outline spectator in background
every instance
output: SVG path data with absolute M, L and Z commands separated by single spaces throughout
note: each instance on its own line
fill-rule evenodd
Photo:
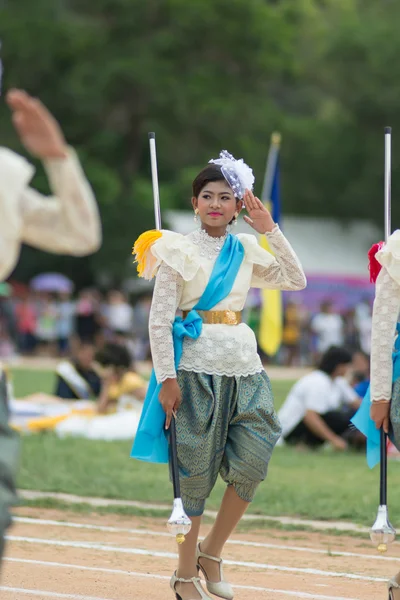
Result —
M 118 332 L 127 335 L 131 335 L 133 326 L 133 307 L 127 302 L 123 293 L 116 290 L 114 290 L 109 293 L 108 300 L 108 304 L 106 310 L 106 327 L 113 333 Z
M 312 331 L 316 336 L 316 348 L 318 356 L 321 357 L 330 347 L 335 346 L 341 347 L 344 342 L 344 328 L 343 321 L 340 315 L 334 312 L 333 306 L 330 301 L 326 301 L 321 304 L 320 311 L 311 321 L 311 327 Z
M 134 307 L 133 312 L 133 328 L 135 343 L 135 358 L 138 360 L 145 360 L 148 358 L 150 350 L 149 333 L 149 317 L 152 298 L 152 294 L 146 293 L 141 297 L 139 298 Z
M 55 395 L 61 398 L 73 400 L 82 400 L 95 399 L 99 396 L 101 388 L 101 379 L 95 368 L 94 362 L 95 348 L 92 343 L 85 341 L 80 343 L 71 361 L 65 360 L 58 365 L 56 372 L 57 376 L 55 392 Z
M 372 321 L 372 314 L 371 305 L 369 299 L 364 299 L 356 306 L 355 313 L 355 323 L 358 331 L 360 343 L 361 350 L 368 355 L 370 354 L 371 350 L 371 343 Z
M 3 356 L 10 356 L 14 354 L 18 346 L 18 331 L 16 317 L 13 305 L 9 295 L 9 287 L 4 290 L 0 290 L 0 318 L 2 323 L 4 348 L 8 348 L 6 352 L 1 355 Z
M 125 347 L 118 344 L 108 343 L 103 349 L 96 354 L 96 360 L 103 369 L 102 377 L 103 383 L 98 405 L 98 411 L 101 413 L 106 413 L 116 409 L 119 405 L 120 408 L 126 408 L 138 405 L 140 401 L 140 406 L 145 397 L 147 389 L 147 383 L 135 371 L 129 352 Z
M 91 290 L 83 290 L 79 295 L 75 309 L 75 327 L 77 336 L 81 342 L 85 341 L 90 343 L 94 343 L 96 336 L 100 329 L 99 303 L 95 293 Z
M 332 347 L 323 355 L 318 369 L 300 379 L 292 388 L 278 414 L 282 427 L 282 436 L 287 443 L 293 445 L 304 445 L 316 449 L 327 441 L 337 450 L 345 450 L 349 443 L 357 443 L 360 439 L 359 433 L 349 429 L 350 421 L 360 404 L 361 399 L 344 377 L 351 365 L 352 359 L 351 354 L 345 349 L 338 347 Z
M 20 351 L 24 354 L 29 354 L 33 352 L 36 346 L 36 338 L 35 334 L 36 330 L 36 312 L 35 307 L 29 295 L 27 293 L 16 306 L 15 311 L 19 341 L 18 345 Z
M 352 364 L 352 378 L 351 383 L 359 397 L 364 398 L 370 383 L 370 356 L 362 351 L 359 351 L 354 354 Z
M 39 304 L 39 309 L 36 321 L 36 337 L 38 344 L 49 352 L 52 353 L 57 336 L 57 307 L 55 302 L 51 295 L 43 294 L 43 295 Z
M 346 311 L 343 318 L 344 324 L 344 345 L 349 351 L 353 353 L 359 350 L 360 346 L 359 333 L 356 324 L 356 314 L 354 308 Z
M 70 349 L 70 342 L 74 329 L 74 323 L 75 305 L 69 293 L 65 293 L 59 295 L 59 301 L 57 307 L 57 323 L 56 323 L 58 347 L 60 354 L 64 355 L 68 353 Z
M 285 358 L 284 358 L 286 366 L 294 366 L 299 364 L 299 353 L 300 349 L 299 347 L 301 331 L 301 318 L 297 304 L 293 301 L 289 301 L 286 306 L 284 313 L 284 319 L 282 339 L 283 348 L 285 353 Z

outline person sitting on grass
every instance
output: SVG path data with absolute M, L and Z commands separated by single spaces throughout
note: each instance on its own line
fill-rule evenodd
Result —
M 136 373 L 129 351 L 124 345 L 113 343 L 108 343 L 96 354 L 96 360 L 103 370 L 102 377 L 102 388 L 98 403 L 98 413 L 106 413 L 119 408 L 141 408 L 147 389 L 147 385 L 144 379 Z
M 370 384 L 370 356 L 366 353 L 361 350 L 356 352 L 353 356 L 352 366 L 353 370 L 351 382 L 357 394 L 362 398 L 364 397 L 367 391 Z
M 89 342 L 81 342 L 76 351 L 75 356 L 71 361 L 67 360 L 63 360 L 58 366 L 56 371 L 57 377 L 55 395 L 61 398 L 71 400 L 83 400 L 96 399 L 100 393 L 102 384 L 100 376 L 96 370 L 94 364 L 95 349 L 93 344 Z
M 349 428 L 350 418 L 354 415 L 360 404 L 361 399 L 344 377 L 352 363 L 352 356 L 346 349 L 339 347 L 331 347 L 322 357 L 319 368 L 301 378 L 292 388 L 278 414 L 282 427 L 282 436 L 285 442 L 292 445 L 305 445 L 314 449 L 320 447 L 326 442 L 330 444 L 337 450 L 345 450 L 349 444 L 361 444 L 360 434 Z

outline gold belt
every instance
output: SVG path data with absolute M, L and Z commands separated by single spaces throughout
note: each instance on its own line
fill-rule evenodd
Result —
M 242 322 L 242 315 L 241 311 L 233 311 L 229 310 L 221 311 L 207 311 L 198 310 L 196 311 L 202 319 L 205 324 L 216 324 L 237 325 Z M 186 318 L 190 311 L 182 311 L 183 319 Z

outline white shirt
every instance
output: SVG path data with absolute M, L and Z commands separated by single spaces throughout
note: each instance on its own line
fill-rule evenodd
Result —
M 107 309 L 107 318 L 108 326 L 114 331 L 121 331 L 127 333 L 131 332 L 133 324 L 133 308 L 129 304 L 125 302 L 120 302 L 122 303 L 110 304 Z
M 353 403 L 358 397 L 356 393 L 346 380 L 342 376 L 332 379 L 329 375 L 322 371 L 316 370 L 300 379 L 291 389 L 283 405 L 279 411 L 278 416 L 282 426 L 282 435 L 285 437 L 292 432 L 295 428 L 303 419 L 307 411 L 310 410 L 322 415 L 330 411 L 337 410 L 343 405 Z
M 158 382 L 176 377 L 172 333 L 172 325 L 178 308 L 185 311 L 193 308 L 201 297 L 208 282 L 216 259 L 225 240 L 218 238 L 211 238 L 204 232 L 196 231 L 186 237 L 166 230 L 160 239 L 155 242 L 151 248 L 154 263 L 160 265 L 155 285 L 149 323 L 151 349 L 154 368 Z M 237 235 L 244 247 L 245 255 L 230 294 L 212 309 L 216 311 L 243 311 L 248 292 L 251 287 L 290 290 L 299 290 L 305 288 L 306 280 L 302 268 L 292 248 L 277 226 L 267 237 L 274 256 L 259 245 L 254 235 L 242 234 Z M 179 369 L 193 372 L 229 376 L 248 376 L 262 371 L 263 367 L 257 351 L 257 342 L 253 332 L 245 323 L 234 326 L 219 324 L 204 324 L 199 339 L 193 340 L 185 337 Z
M 340 346 L 344 343 L 343 328 L 343 322 L 340 316 L 341 315 L 320 313 L 321 314 L 316 315 L 312 321 L 312 329 L 318 335 L 317 346 L 317 350 L 322 353 L 328 350 L 332 346 Z
M 66 158 L 48 159 L 44 163 L 50 186 L 54 195 L 47 198 L 28 186 L 35 169 L 21 156 L 4 147 L 0 147 L 0 280 L 5 280 L 17 263 L 22 242 L 40 249 L 55 253 L 82 256 L 95 252 L 101 245 L 101 224 L 95 198 L 74 151 L 70 148 Z

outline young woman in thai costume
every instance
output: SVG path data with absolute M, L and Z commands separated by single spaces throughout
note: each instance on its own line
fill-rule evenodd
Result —
M 389 238 L 386 244 L 375 245 L 370 253 L 371 267 L 371 279 L 376 281 L 376 291 L 373 312 L 371 342 L 371 356 L 370 415 L 378 430 L 382 427 L 389 434 L 389 424 L 394 443 L 399 447 L 399 434 L 400 426 L 399 411 L 400 401 L 399 388 L 400 366 L 400 339 L 398 335 L 395 343 L 396 333 L 399 329 L 400 295 L 400 230 L 396 230 Z M 400 572 L 388 583 L 389 591 L 389 600 L 400 600 Z M 375 451 L 379 453 L 379 435 L 376 431 Z
M 243 162 L 222 151 L 219 159 L 211 161 L 194 180 L 192 203 L 199 229 L 186 236 L 168 231 L 144 233 L 134 247 L 141 274 L 150 277 L 157 272 L 149 324 L 152 356 L 157 384 L 158 405 L 163 407 L 161 427 L 168 428 L 172 417 L 176 415 L 178 455 L 182 498 L 185 510 L 192 520 L 192 527 L 179 551 L 179 565 L 171 580 L 171 587 L 178 600 L 209 599 L 196 575 L 202 570 L 209 592 L 226 599 L 234 598 L 232 588 L 223 578 L 221 555 L 224 545 L 252 500 L 259 484 L 266 476 L 270 456 L 282 430 L 274 409 L 270 383 L 257 352 L 256 338 L 252 330 L 240 320 L 250 287 L 301 290 L 306 286 L 305 274 L 293 250 L 266 208 L 252 193 L 254 179 L 251 169 Z M 162 461 L 166 458 L 165 435 L 158 430 L 160 422 L 146 399 L 141 422 L 131 455 L 144 460 Z M 199 528 L 206 501 L 219 475 L 228 484 L 215 524 L 205 540 L 198 544 Z M 253 234 L 229 234 L 230 226 L 235 224 L 244 204 L 248 214 L 244 219 L 258 234 L 265 234 L 274 255 L 261 248 Z M 175 316 L 177 309 L 182 310 L 182 318 Z

